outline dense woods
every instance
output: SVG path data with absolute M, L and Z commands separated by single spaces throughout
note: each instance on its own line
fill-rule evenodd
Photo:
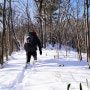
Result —
M 90 20 L 89 16 L 90 12 L 90 6 L 89 8 L 90 2 L 90 0 L 4 0 L 3 3 L 0 3 L 0 64 L 3 65 L 4 61 L 4 57 L 6 57 L 6 60 L 9 60 L 8 56 L 12 54 L 13 51 L 16 51 L 20 50 L 21 47 L 23 47 L 25 37 L 28 32 L 34 29 L 37 33 L 41 41 L 42 45 L 43 48 L 47 48 L 46 47 L 49 42 L 53 47 L 56 43 L 57 44 L 59 45 L 58 49 L 62 48 L 61 47 L 61 45 L 65 45 L 67 48 L 68 46 L 73 48 L 77 51 L 80 62 L 82 59 L 82 54 L 80 53 L 87 53 L 87 60 L 89 64 L 89 68 L 90 66 Z

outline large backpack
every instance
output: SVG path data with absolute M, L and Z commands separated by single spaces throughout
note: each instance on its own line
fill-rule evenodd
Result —
M 29 51 L 32 52 L 36 50 L 35 37 L 35 35 L 31 32 L 30 32 L 26 39 L 26 43 L 25 43 L 24 47 L 27 52 Z

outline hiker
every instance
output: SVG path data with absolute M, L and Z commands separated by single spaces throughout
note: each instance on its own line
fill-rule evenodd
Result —
M 42 50 L 40 41 L 35 31 L 34 30 L 31 32 L 29 32 L 28 37 L 27 35 L 26 41 L 24 45 L 24 48 L 26 52 L 27 59 L 26 64 L 29 64 L 30 62 L 31 56 L 33 56 L 34 60 L 37 61 L 37 45 L 39 48 L 40 55 L 42 55 Z

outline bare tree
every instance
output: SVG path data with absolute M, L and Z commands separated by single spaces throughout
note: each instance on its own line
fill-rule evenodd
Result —
M 85 18 L 86 24 L 85 22 L 86 30 L 86 41 L 87 53 L 87 59 L 89 67 L 90 69 L 90 33 L 88 19 L 89 21 L 88 16 L 89 10 L 88 12 L 89 4 L 89 0 L 85 0 L 85 9 L 86 7 L 85 14 L 86 17 Z
M 78 37 L 80 37 L 79 33 L 79 29 L 78 24 L 79 26 L 78 22 L 79 24 L 78 20 L 79 10 L 79 0 L 77 2 L 77 15 L 76 26 L 76 30 L 77 38 L 77 42 L 76 49 L 77 47 L 78 56 L 81 62 L 82 58 L 81 51 L 80 42 L 80 38 Z
M 41 41 L 42 48 L 43 46 L 43 37 L 42 24 L 42 6 L 43 0 L 34 0 L 37 6 L 38 10 L 38 17 L 37 17 L 39 20 L 40 27 L 39 30 L 40 28 L 39 33 Z
M 4 54 L 4 47 L 5 37 L 6 25 L 5 26 L 6 22 L 5 24 L 6 20 L 6 12 L 5 14 L 6 6 L 6 0 L 4 0 L 3 13 L 3 26 L 2 39 L 2 57 L 0 62 L 2 66 L 3 64 L 3 62 L 4 58 L 3 60 Z

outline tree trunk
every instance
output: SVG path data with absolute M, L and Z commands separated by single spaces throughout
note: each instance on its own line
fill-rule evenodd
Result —
M 46 41 L 47 43 L 46 38 L 46 16 L 44 19 L 45 24 L 44 27 L 45 25 L 44 36 L 44 48 L 46 48 Z
M 88 22 L 88 6 L 89 8 L 88 4 L 88 0 L 86 0 L 86 4 L 85 2 L 86 6 L 86 39 L 87 51 L 87 59 L 89 67 L 90 69 L 90 32 Z
M 40 34 L 41 44 L 43 48 L 43 37 L 42 24 L 42 19 L 41 18 L 39 19 L 40 21 Z M 40 17 L 43 17 L 42 16 L 42 6 L 43 0 L 40 1 L 40 6 L 39 11 Z
M 82 60 L 81 49 L 80 44 L 79 31 L 78 24 L 78 20 L 76 20 L 76 29 L 77 39 L 77 43 L 76 47 L 77 49 L 78 55 L 80 62 Z M 78 12 L 79 5 L 79 0 L 77 2 L 77 17 L 78 19 L 79 11 Z
M 1 65 L 3 65 L 4 57 L 3 59 L 4 55 L 4 48 L 5 36 L 6 27 L 5 26 L 6 17 L 5 13 L 6 5 L 6 0 L 4 0 L 4 1 L 3 14 L 3 26 L 2 39 L 2 50 L 1 61 L 0 60 Z

